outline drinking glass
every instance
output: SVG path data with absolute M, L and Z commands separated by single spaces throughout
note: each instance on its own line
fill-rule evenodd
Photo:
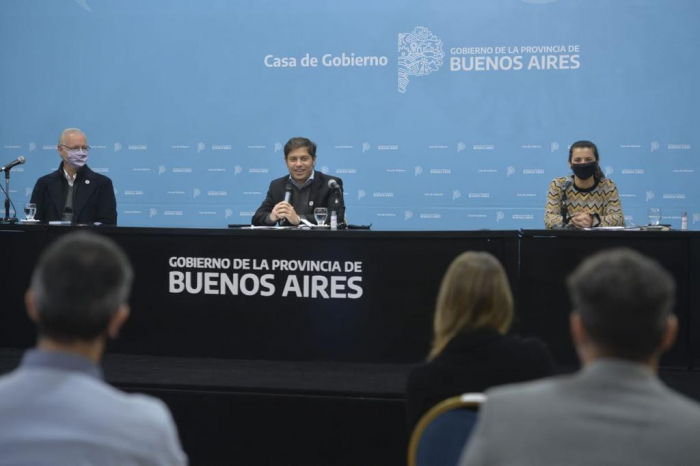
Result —
M 32 203 L 26 203 L 24 206 L 24 210 L 26 218 L 29 221 L 33 221 L 36 213 L 36 204 Z
M 319 207 L 314 209 L 314 218 L 318 226 L 319 225 L 324 225 L 326 221 L 327 217 L 327 208 L 323 207 Z
M 660 224 L 661 218 L 661 209 L 656 207 L 652 207 L 648 209 L 649 226 L 657 226 Z

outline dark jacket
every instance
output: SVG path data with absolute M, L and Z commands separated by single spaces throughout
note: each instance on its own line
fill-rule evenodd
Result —
M 490 328 L 483 328 L 466 332 L 455 337 L 436 358 L 415 368 L 409 373 L 406 392 L 408 429 L 413 429 L 420 419 L 431 407 L 448 398 L 471 392 L 483 392 L 487 389 L 494 386 L 537 379 L 551 375 L 554 370 L 554 362 L 544 343 L 538 339 L 523 339 L 512 336 L 505 336 Z
M 345 217 L 345 210 L 344 201 L 342 193 L 342 179 L 315 171 L 314 178 L 311 186 L 304 189 L 310 189 L 309 201 L 313 203 L 313 207 L 328 207 L 328 216 L 327 225 L 330 221 L 331 211 L 335 209 L 338 213 L 338 222 L 341 223 Z M 284 200 L 286 183 L 290 183 L 288 174 L 283 177 L 273 180 L 270 184 L 266 198 L 255 213 L 252 220 L 252 224 L 257 226 L 266 225 L 265 220 L 276 204 Z M 330 179 L 335 179 L 341 188 L 340 192 L 332 190 L 327 186 Z M 337 208 L 334 207 L 336 198 L 338 199 Z M 308 220 L 313 220 L 313 216 Z
M 110 178 L 92 171 L 86 164 L 77 171 L 74 184 L 73 211 L 72 224 L 90 224 L 97 222 L 108 225 L 117 225 L 116 199 L 112 182 Z M 63 161 L 57 170 L 38 179 L 34 188 L 31 198 L 31 202 L 36 204 L 37 208 L 35 218 L 43 222 L 60 221 L 65 204 L 68 187 L 68 183 L 63 172 Z

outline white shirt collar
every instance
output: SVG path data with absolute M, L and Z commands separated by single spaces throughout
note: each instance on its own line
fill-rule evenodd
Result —
M 64 178 L 65 177 L 70 187 L 71 185 L 71 188 L 74 184 L 77 175 L 77 171 L 72 178 L 63 167 Z

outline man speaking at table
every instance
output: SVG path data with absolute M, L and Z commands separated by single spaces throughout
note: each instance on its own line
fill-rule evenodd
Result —
M 329 219 L 332 211 L 336 211 L 339 224 L 343 222 L 345 211 L 341 179 L 314 171 L 316 160 L 316 144 L 308 139 L 301 137 L 296 137 L 289 140 L 284 147 L 285 160 L 290 174 L 274 180 L 270 184 L 266 198 L 253 216 L 252 224 L 256 226 L 289 225 L 299 225 L 301 218 L 313 221 L 314 209 L 320 207 L 327 207 Z
M 44 222 L 57 221 L 69 222 L 73 224 L 95 224 L 116 225 L 117 221 L 116 199 L 112 182 L 110 178 L 92 171 L 86 164 L 89 150 L 85 133 L 76 128 L 67 128 L 61 134 L 58 145 L 58 151 L 62 161 L 57 170 L 40 178 L 37 182 L 32 193 L 31 202 L 37 205 L 36 219 Z

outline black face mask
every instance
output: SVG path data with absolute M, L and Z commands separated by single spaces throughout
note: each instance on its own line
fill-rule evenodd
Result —
M 576 177 L 582 180 L 586 180 L 593 176 L 596 172 L 597 166 L 597 162 L 588 162 L 590 163 L 576 164 L 572 164 L 572 169 Z

